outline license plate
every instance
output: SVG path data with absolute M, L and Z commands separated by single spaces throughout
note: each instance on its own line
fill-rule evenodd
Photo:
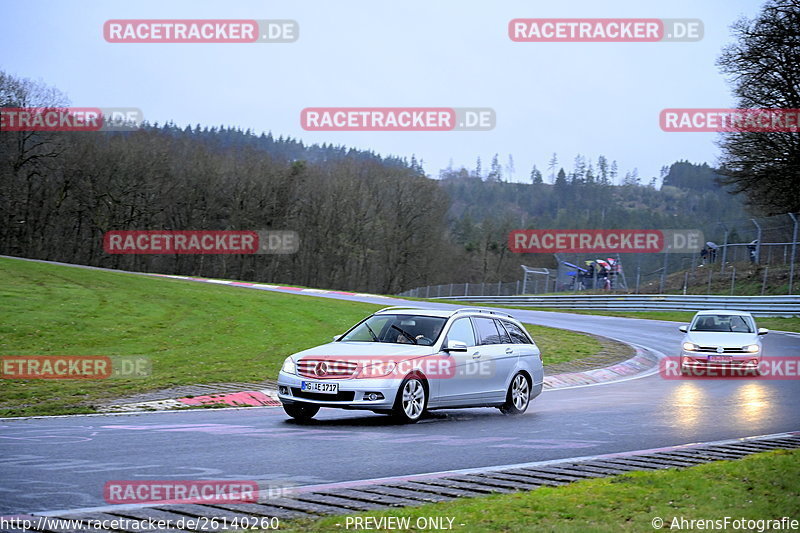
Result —
M 715 362 L 728 363 L 732 362 L 732 356 L 718 355 L 711 355 L 709 356 L 708 357 L 708 361 L 711 362 Z
M 338 383 L 317 382 L 313 382 L 301 381 L 301 390 L 303 391 L 327 394 L 338 394 Z

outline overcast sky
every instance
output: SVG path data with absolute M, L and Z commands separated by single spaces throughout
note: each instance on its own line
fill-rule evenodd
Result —
M 660 167 L 680 159 L 715 164 L 718 153 L 713 133 L 664 133 L 659 128 L 659 112 L 664 108 L 735 107 L 729 88 L 714 63 L 724 45 L 731 41 L 730 25 L 741 16 L 755 17 L 762 3 L 756 0 L 590 1 L 553 2 L 531 1 L 408 0 L 394 3 L 359 0 L 255 1 L 139 0 L 135 2 L 4 0 L 0 68 L 16 76 L 39 79 L 64 91 L 75 106 L 139 107 L 150 122 L 172 120 L 178 124 L 229 125 L 298 138 L 307 144 L 329 142 L 424 160 L 425 171 L 434 176 L 450 162 L 472 168 L 480 155 L 486 171 L 495 152 L 505 164 L 509 153 L 514 156 L 516 181 L 527 180 L 533 163 L 544 171 L 554 151 L 568 171 L 579 152 L 594 161 L 600 153 L 619 162 L 621 173 L 637 167 L 643 180 L 658 174 Z M 497 128 L 487 132 L 307 132 L 299 126 L 302 108 L 327 106 L 491 107 L 497 111 Z M 152 19 L 208 18 L 293 19 L 300 24 L 300 40 L 289 44 L 114 44 L 103 40 L 102 25 L 108 19 Z M 700 42 L 614 43 L 515 43 L 508 38 L 507 25 L 512 18 L 699 18 L 704 22 L 705 36 Z

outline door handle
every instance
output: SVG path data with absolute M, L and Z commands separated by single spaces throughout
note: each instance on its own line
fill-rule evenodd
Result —
M 513 349 L 509 348 L 508 347 L 505 351 L 506 354 L 511 354 L 513 353 Z
M 472 354 L 472 358 L 475 359 L 479 359 L 481 357 L 480 352 L 475 352 Z

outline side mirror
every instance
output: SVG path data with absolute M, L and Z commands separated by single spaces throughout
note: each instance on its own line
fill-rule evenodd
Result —
M 444 351 L 449 352 L 467 352 L 467 344 L 461 341 L 449 340 L 444 350 Z
M 686 325 L 682 326 L 681 326 L 678 328 L 680 332 L 687 333 L 688 331 L 688 326 Z
M 339 340 L 342 336 L 343 335 L 334 335 L 332 338 L 333 341 L 335 342 Z
M 769 330 L 766 328 L 758 328 L 757 333 L 759 335 L 765 335 L 769 333 Z

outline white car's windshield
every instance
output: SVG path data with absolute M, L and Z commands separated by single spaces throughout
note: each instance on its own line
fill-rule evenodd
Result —
M 432 345 L 439 336 L 446 321 L 446 318 L 416 315 L 399 314 L 383 314 L 371 316 L 359 324 L 339 339 L 341 341 L 373 342 L 411 344 L 417 344 L 427 346 Z
M 750 333 L 754 333 L 754 326 L 751 319 L 747 316 L 735 315 L 701 315 L 695 318 L 690 331 L 705 332 L 729 332 Z

